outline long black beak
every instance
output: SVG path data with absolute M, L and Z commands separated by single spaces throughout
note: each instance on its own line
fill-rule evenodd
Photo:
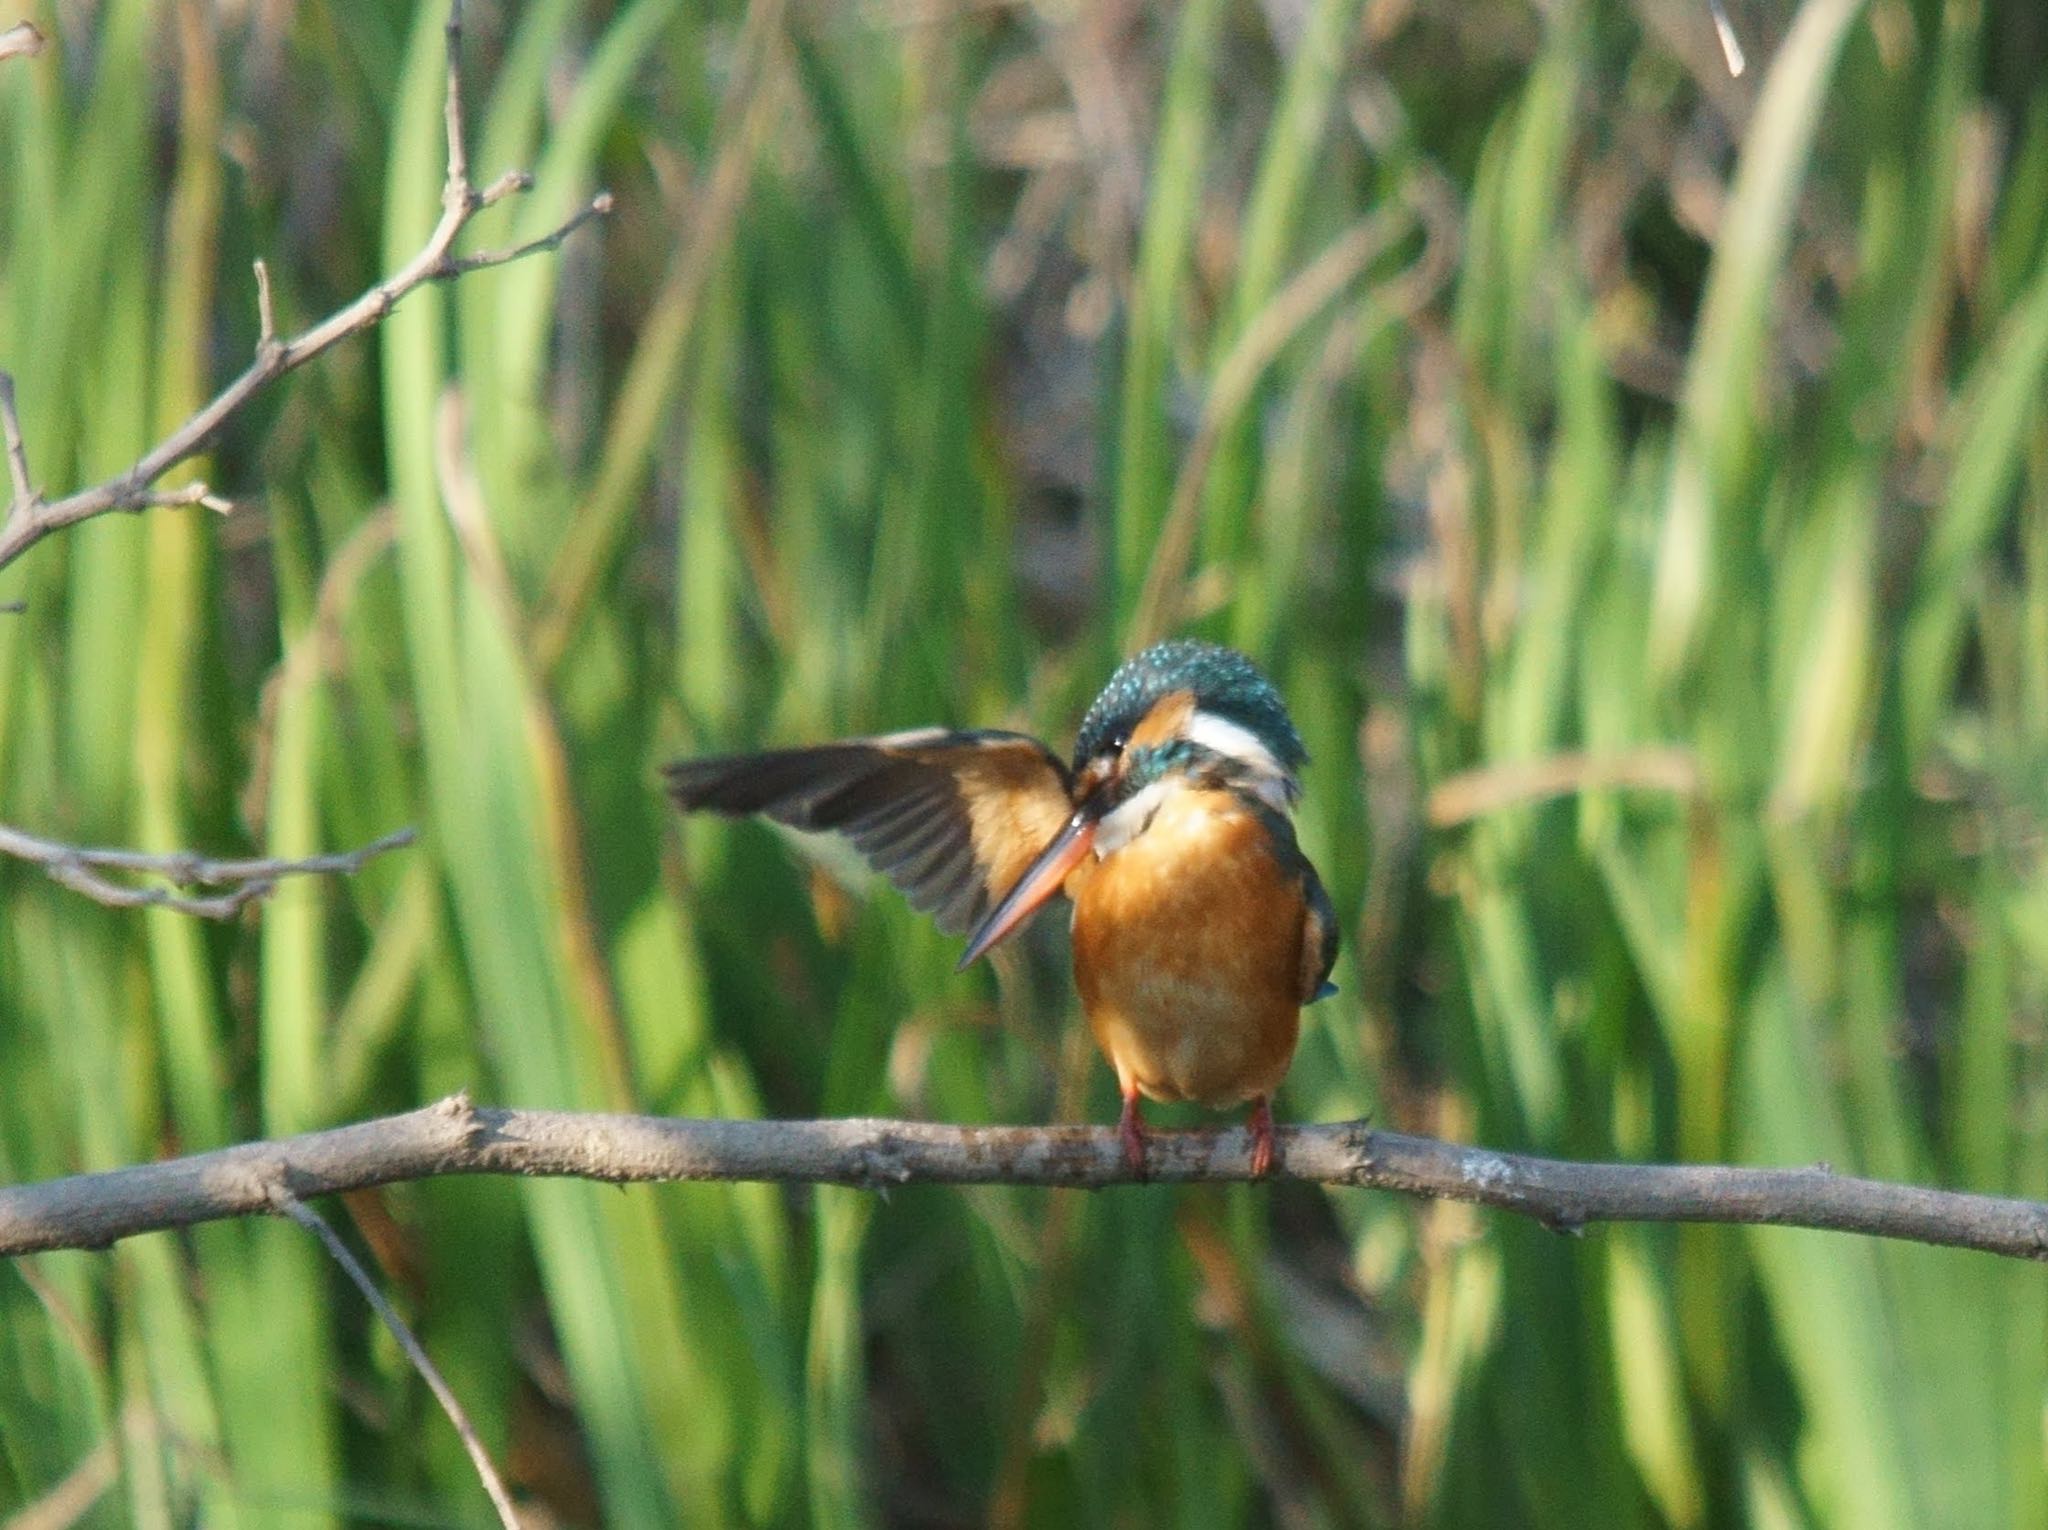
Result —
M 1084 804 L 1070 819 L 975 931 L 955 970 L 963 971 L 1023 924 L 1029 916 L 1060 891 L 1068 874 L 1092 851 L 1098 815 Z

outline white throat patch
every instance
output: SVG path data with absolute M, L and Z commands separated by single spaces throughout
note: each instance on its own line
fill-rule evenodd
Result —
M 1156 780 L 1119 805 L 1099 821 L 1093 841 L 1094 854 L 1100 859 L 1122 848 L 1145 829 L 1161 805 L 1169 786 L 1181 784 Z

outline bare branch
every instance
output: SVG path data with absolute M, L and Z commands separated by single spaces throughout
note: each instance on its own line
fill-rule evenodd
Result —
M 421 250 L 398 271 L 300 334 L 281 341 L 277 336 L 267 270 L 258 262 L 256 276 L 260 331 L 254 360 L 240 375 L 127 471 L 110 480 L 55 501 L 42 498 L 31 485 L 14 410 L 11 380 L 0 383 L 0 421 L 4 421 L 13 497 L 0 526 L 0 569 L 50 534 L 105 513 L 194 504 L 221 510 L 229 503 L 202 486 L 180 491 L 154 491 L 151 486 L 172 468 L 201 451 L 226 422 L 272 382 L 342 342 L 375 326 L 417 288 L 558 247 L 573 232 L 612 209 L 612 198 L 601 192 L 548 234 L 499 252 L 459 257 L 451 253 L 458 238 L 478 211 L 507 196 L 530 189 L 533 179 L 524 171 L 510 171 L 482 190 L 471 180 L 464 134 L 460 48 L 461 13 L 459 0 L 452 1 L 446 26 L 448 48 L 446 100 L 447 170 L 441 217 Z
M 153 853 L 122 849 L 82 847 L 40 837 L 0 824 L 0 854 L 42 866 L 52 880 L 105 906 L 117 908 L 163 907 L 199 917 L 222 920 L 233 918 L 244 906 L 269 894 L 283 877 L 313 875 L 353 875 L 375 857 L 413 843 L 416 833 L 407 827 L 355 850 L 300 859 L 212 859 L 189 852 Z M 167 885 L 138 886 L 108 878 L 107 872 L 158 877 Z M 224 889 L 211 894 L 178 889 Z
M 519 1516 L 505 1486 L 459 1400 L 412 1331 L 329 1224 L 282 1185 L 272 1186 L 273 1208 L 315 1234 L 353 1282 L 399 1344 L 447 1414 L 473 1464 L 505 1530 L 519 1530 Z
M 233 502 L 214 492 L 204 482 L 196 482 L 174 490 L 147 490 L 136 497 L 135 508 L 177 508 L 199 505 L 224 516 L 235 508 Z
M 614 200 L 609 192 L 601 192 L 571 218 L 548 233 L 510 247 L 451 259 L 445 276 L 456 277 L 477 270 L 509 263 L 540 252 L 554 250 L 586 223 L 608 215 L 614 210 Z
M 24 20 L 16 23 L 0 33 L 0 63 L 12 58 L 33 56 L 41 52 L 45 44 L 45 37 L 34 25 Z
M 109 880 L 84 867 L 67 862 L 48 867 L 49 878 L 68 889 L 112 909 L 159 907 L 196 917 L 225 922 L 234 918 L 242 908 L 271 894 L 276 884 L 258 879 L 218 895 L 185 894 L 168 887 L 134 887 Z
M 470 197 L 474 191 L 468 168 L 461 61 L 462 0 L 449 0 L 445 34 L 446 80 L 444 95 L 444 131 L 446 142 L 447 167 L 444 200 L 451 204 Z
M 96 1248 L 135 1234 L 275 1211 L 280 1189 L 300 1199 L 449 1174 L 505 1174 L 584 1178 L 613 1183 L 657 1181 L 754 1181 L 843 1184 L 876 1189 L 923 1182 L 1101 1188 L 1134 1182 L 1115 1130 L 1107 1127 L 972 1127 L 867 1119 L 808 1121 L 708 1120 L 480 1108 L 459 1095 L 404 1115 L 142 1166 L 0 1189 L 0 1258 L 59 1248 Z M 1834 1174 L 1824 1167 L 1788 1169 L 1568 1162 L 1493 1151 L 1371 1129 L 1357 1122 L 1281 1129 L 1275 1179 L 1390 1190 L 1489 1205 L 1570 1233 L 1601 1221 L 1728 1223 L 1835 1230 L 2048 1261 L 2048 1204 L 1895 1184 Z M 1245 1130 L 1156 1131 L 1148 1141 L 1148 1178 L 1171 1183 L 1249 1181 L 1251 1141 Z
M 509 196 L 530 190 L 535 182 L 530 173 L 522 170 L 505 171 L 491 186 L 478 193 L 477 202 L 479 209 L 491 206 Z

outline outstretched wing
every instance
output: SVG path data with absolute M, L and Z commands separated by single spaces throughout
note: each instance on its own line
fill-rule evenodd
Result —
M 874 869 L 887 877 L 947 933 L 963 933 L 977 924 L 1063 826 L 1072 809 L 1068 769 L 1037 740 L 1011 732 L 929 729 L 818 746 L 675 762 L 663 771 L 670 794 L 681 809 L 737 816 L 760 814 L 801 831 L 836 831 L 847 836 Z

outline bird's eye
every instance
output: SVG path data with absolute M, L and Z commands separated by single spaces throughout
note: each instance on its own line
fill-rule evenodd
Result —
M 1121 756 L 1128 743 L 1128 735 L 1119 734 L 1111 737 L 1107 746 L 1108 752 L 1113 756 Z

